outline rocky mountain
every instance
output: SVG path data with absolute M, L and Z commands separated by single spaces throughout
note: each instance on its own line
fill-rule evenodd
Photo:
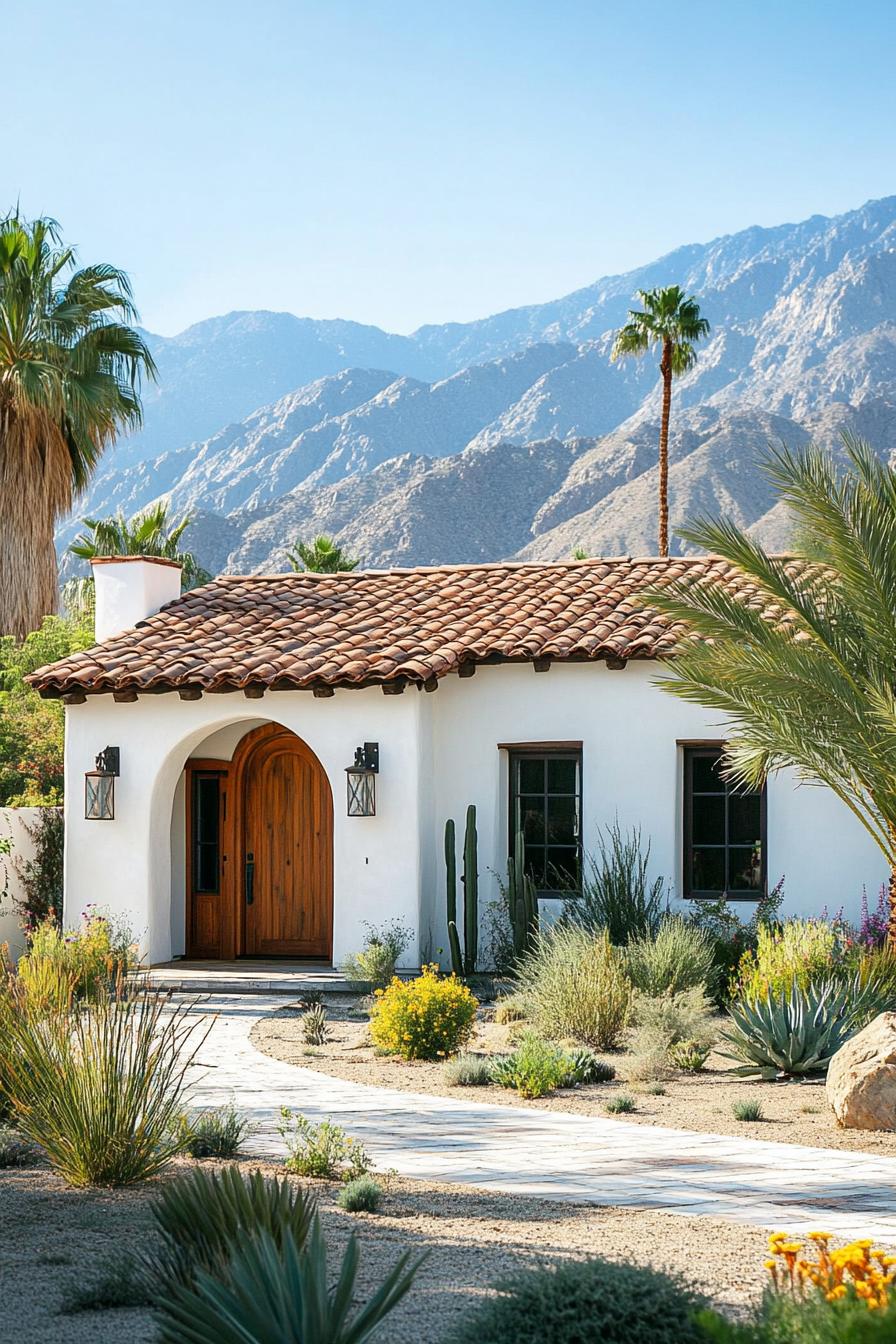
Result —
M 649 552 L 655 547 L 658 390 L 655 360 L 609 362 L 611 343 L 637 289 L 675 281 L 697 294 L 713 329 L 696 366 L 675 388 L 670 493 L 673 524 L 696 512 L 726 510 L 772 545 L 785 544 L 788 531 L 757 465 L 768 440 L 798 444 L 814 436 L 834 445 L 842 425 L 867 434 L 884 452 L 893 444 L 896 401 L 896 200 L 894 196 L 838 217 L 740 233 L 678 250 L 638 270 L 603 280 L 552 303 L 514 310 L 472 323 L 424 327 L 406 338 L 348 322 L 317 322 L 274 313 L 238 313 L 199 324 L 174 339 L 150 338 L 161 370 L 160 384 L 147 397 L 144 429 L 108 454 L 77 516 L 134 511 L 161 495 L 194 517 L 192 542 L 210 568 L 239 571 L 281 566 L 283 550 L 296 536 L 327 530 L 372 566 L 523 556 L 561 557 L 578 545 L 593 553 Z M 61 545 L 70 538 L 73 522 L 60 532 Z

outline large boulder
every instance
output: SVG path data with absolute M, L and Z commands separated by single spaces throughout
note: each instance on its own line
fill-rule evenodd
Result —
M 896 1130 L 896 1013 L 884 1012 L 843 1045 L 832 1058 L 827 1074 L 826 1095 L 840 1126 L 868 1130 Z

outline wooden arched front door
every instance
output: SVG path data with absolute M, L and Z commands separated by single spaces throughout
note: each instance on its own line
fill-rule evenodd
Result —
M 241 838 L 243 921 L 243 949 L 246 956 L 285 956 L 330 958 L 332 939 L 332 884 L 333 812 L 330 785 L 317 757 L 293 733 L 271 726 L 248 735 L 235 757 Z
M 226 958 L 243 955 L 304 957 L 329 960 L 332 954 L 333 860 L 333 803 L 328 779 L 317 757 L 298 737 L 278 725 L 268 724 L 245 734 L 230 761 L 196 758 L 186 762 L 187 873 L 186 947 L 189 957 Z

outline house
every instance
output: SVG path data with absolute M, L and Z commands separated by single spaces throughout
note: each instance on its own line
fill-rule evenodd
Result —
M 687 574 L 752 595 L 746 580 L 721 559 L 705 557 L 468 565 L 355 573 L 224 576 L 181 597 L 178 566 L 158 559 L 114 558 L 94 561 L 98 644 L 33 674 L 32 684 L 66 704 L 66 919 L 73 922 L 88 901 L 122 912 L 142 934 L 149 959 L 281 956 L 339 961 L 362 944 L 363 922 L 403 919 L 418 935 L 408 964 L 432 957 L 446 945 L 443 822 L 477 804 L 481 904 L 494 895 L 516 826 L 525 830 L 528 862 L 546 903 L 577 876 L 580 848 L 593 848 L 601 826 L 617 818 L 651 840 L 651 866 L 683 901 L 725 892 L 749 911 L 759 893 L 784 875 L 787 913 L 818 914 L 825 906 L 856 915 L 863 885 L 873 892 L 885 876 L 883 860 L 860 826 L 832 794 L 779 773 L 759 796 L 729 793 L 716 768 L 725 729 L 718 716 L 669 696 L 657 684 L 677 631 L 646 607 L 643 594 L 659 581 Z

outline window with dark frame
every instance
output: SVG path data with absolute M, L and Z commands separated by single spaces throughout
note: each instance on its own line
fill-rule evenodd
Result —
M 211 773 L 207 774 L 196 771 L 192 776 L 193 791 L 191 817 L 192 821 L 192 886 L 194 893 L 217 893 L 220 889 L 220 812 L 220 775 Z
M 512 854 L 516 832 L 522 830 L 525 843 L 527 873 L 533 878 L 540 896 L 579 890 L 581 885 L 581 749 L 552 750 L 520 748 L 509 751 L 510 787 L 509 847 Z
M 721 775 L 722 746 L 684 747 L 684 861 L 683 890 L 686 897 L 715 899 L 722 898 L 756 898 L 766 893 L 766 793 L 731 787 Z

